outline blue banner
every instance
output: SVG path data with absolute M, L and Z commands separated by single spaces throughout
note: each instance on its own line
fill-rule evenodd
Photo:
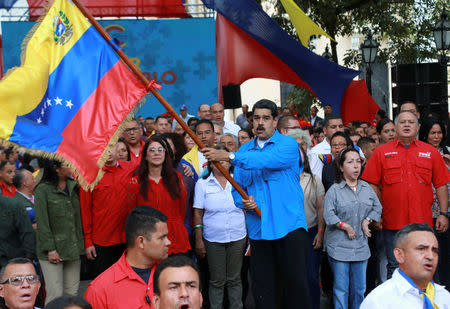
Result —
M 178 113 L 181 104 L 187 104 L 189 114 L 195 115 L 200 104 L 211 104 L 217 101 L 217 82 L 215 40 L 215 27 L 213 18 L 192 18 L 188 19 L 164 20 L 105 20 L 99 22 L 149 80 L 154 78 L 162 87 L 160 93 Z M 29 30 L 33 27 L 34 22 L 2 22 L 3 53 L 5 70 L 20 65 L 21 44 Z M 166 111 L 153 95 L 146 95 L 146 102 L 139 111 L 138 115 L 154 117 Z

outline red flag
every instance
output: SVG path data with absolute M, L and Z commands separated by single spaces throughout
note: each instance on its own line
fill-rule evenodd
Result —
M 375 117 L 376 111 L 380 109 L 380 108 L 369 93 L 366 84 L 365 79 L 357 81 L 352 81 L 347 88 L 344 94 L 341 104 L 341 116 L 343 120 L 344 124 L 348 124 L 348 122 L 353 121 L 366 121 L 372 123 Z
M 93 16 L 100 17 L 142 16 L 169 17 L 175 17 L 186 18 L 191 16 L 186 11 L 182 0 L 148 0 L 144 1 L 128 0 L 80 0 L 81 3 L 90 11 Z M 44 6 L 47 0 L 27 0 L 29 5 L 29 10 L 30 20 L 36 20 L 44 11 Z

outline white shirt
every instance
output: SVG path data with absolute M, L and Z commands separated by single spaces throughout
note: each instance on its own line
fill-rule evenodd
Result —
M 392 278 L 386 281 L 371 292 L 364 300 L 359 309 L 396 309 L 400 308 L 411 309 L 422 309 L 424 306 L 424 302 L 417 289 L 412 286 L 405 278 L 398 273 L 398 269 L 396 269 L 393 274 Z M 435 296 L 433 302 L 440 309 L 450 309 L 450 293 L 442 286 L 435 284 Z
M 195 186 L 194 202 L 193 207 L 204 210 L 203 219 L 203 237 L 210 242 L 227 243 L 233 241 L 241 240 L 246 237 L 246 229 L 245 216 L 243 210 L 236 207 L 231 193 L 232 187 L 228 181 L 224 190 L 212 173 L 207 179 L 199 179 Z
M 321 179 L 322 175 L 322 170 L 324 165 L 322 161 L 319 159 L 318 155 L 321 154 L 331 154 L 331 147 L 326 138 L 323 141 L 312 148 L 308 155 L 309 161 L 310 166 L 312 173 Z
M 225 121 L 224 124 L 223 129 L 223 133 L 230 133 L 236 136 L 238 136 L 239 131 L 241 130 L 240 126 L 237 125 L 231 122 L 229 122 Z

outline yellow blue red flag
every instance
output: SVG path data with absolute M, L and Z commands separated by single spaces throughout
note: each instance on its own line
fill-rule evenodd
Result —
M 31 31 L 23 43 L 22 63 L 20 67 L 10 70 L 0 82 L 0 138 L 27 148 L 41 150 L 68 161 L 78 173 L 82 184 L 91 184 L 96 178 L 102 164 L 104 149 L 113 138 L 121 123 L 146 93 L 147 89 L 120 59 L 116 52 L 88 21 L 70 0 L 55 0 L 41 20 Z
M 330 36 L 313 21 L 297 6 L 293 0 L 281 0 L 282 4 L 289 16 L 291 21 L 295 28 L 300 39 L 300 40 L 305 47 L 309 48 L 309 40 L 312 35 L 322 35 L 327 37 L 334 41 L 334 39 Z

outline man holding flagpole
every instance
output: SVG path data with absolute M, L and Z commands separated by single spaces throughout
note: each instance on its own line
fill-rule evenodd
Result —
M 251 247 L 250 271 L 254 298 L 258 309 L 275 309 L 280 302 L 276 297 L 278 272 L 281 276 L 284 292 L 284 301 L 283 308 L 311 308 L 306 274 L 308 239 L 306 220 L 304 212 L 303 195 L 299 177 L 301 170 L 299 165 L 300 157 L 297 143 L 293 138 L 282 135 L 276 130 L 276 124 L 277 108 L 275 103 L 264 98 L 253 105 L 253 123 L 257 137 L 243 145 L 237 153 L 209 148 L 204 148 L 202 152 L 209 161 L 228 161 L 235 166 L 234 179 L 249 195 L 249 199 L 243 199 L 237 191 L 233 188 L 233 196 L 235 203 L 238 207 L 248 209 L 246 218 Z M 253 210 L 260 207 L 261 213 L 260 219 Z

